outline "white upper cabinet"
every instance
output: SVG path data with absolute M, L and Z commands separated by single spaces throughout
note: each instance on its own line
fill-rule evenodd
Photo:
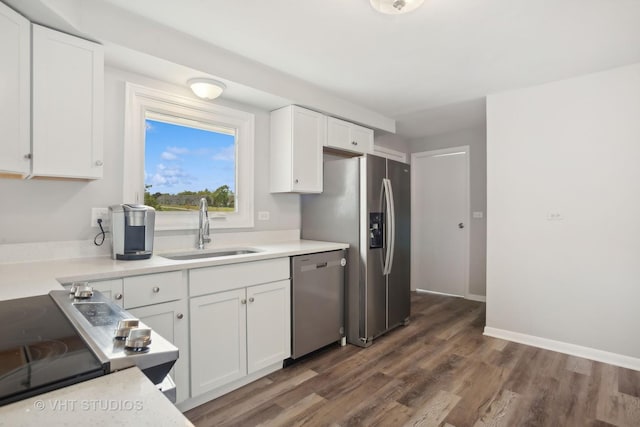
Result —
M 32 57 L 32 176 L 89 179 L 101 178 L 103 173 L 103 103 L 104 53 L 101 45 L 33 24 Z
M 0 141 L 0 176 L 26 177 L 29 173 L 30 167 L 29 155 L 30 151 L 30 24 L 28 20 L 0 2 Z
M 322 148 L 326 141 L 326 115 L 292 105 L 271 112 L 271 131 L 270 140 L 271 144 L 270 163 L 270 191 L 274 193 L 283 192 L 310 193 L 322 193 Z
M 373 153 L 374 141 L 374 134 L 373 130 L 329 116 L 327 120 L 327 135 L 326 146 L 332 148 L 365 154 L 368 153 Z

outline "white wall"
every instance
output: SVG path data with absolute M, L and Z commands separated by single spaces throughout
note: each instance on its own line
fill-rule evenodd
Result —
M 511 92 L 489 96 L 487 106 L 488 134 L 488 211 L 487 327 L 576 345 L 640 359 L 640 341 L 638 337 L 640 290 L 640 64 Z M 548 214 L 561 214 L 563 220 L 548 220 Z
M 2 198 L 0 213 L 0 244 L 53 241 L 82 240 L 93 238 L 98 229 L 90 227 L 91 207 L 105 207 L 109 205 L 122 203 L 122 177 L 124 122 L 124 84 L 126 80 L 188 96 L 194 96 L 187 88 L 174 86 L 138 75 L 107 67 L 105 72 L 104 177 L 100 180 L 90 182 L 78 181 L 12 180 L 0 179 L 0 194 Z M 269 112 L 257 109 L 250 106 L 218 100 L 217 103 L 255 114 L 255 175 L 254 200 L 256 219 L 254 228 L 232 231 L 252 231 L 300 229 L 299 196 L 292 194 L 269 194 L 269 164 L 267 160 L 269 156 Z M 270 221 L 257 221 L 257 211 L 270 211 Z
M 409 163 L 410 157 L 409 153 L 410 153 L 407 139 L 397 134 L 387 133 L 389 132 L 375 131 L 374 144 L 376 146 L 387 148 L 405 153 L 407 154 L 407 163 Z
M 486 262 L 486 130 L 484 125 L 473 128 L 411 140 L 409 144 L 410 153 L 414 153 L 466 145 L 470 146 L 469 160 L 470 164 L 470 222 L 469 287 L 470 294 L 484 297 L 486 290 L 485 270 Z M 484 219 L 473 219 L 471 213 L 474 211 L 484 212 Z

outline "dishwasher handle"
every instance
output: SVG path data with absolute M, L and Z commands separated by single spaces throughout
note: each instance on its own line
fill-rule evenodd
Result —
M 298 267 L 300 272 L 304 272 L 316 270 L 324 268 L 336 268 L 334 267 L 341 268 L 346 266 L 346 258 L 334 259 L 336 260 L 325 261 L 314 263 L 302 264 Z

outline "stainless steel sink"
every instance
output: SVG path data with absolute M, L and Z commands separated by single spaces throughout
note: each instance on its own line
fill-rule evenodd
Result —
M 239 249 L 224 249 L 208 251 L 198 251 L 196 252 L 192 251 L 183 253 L 179 253 L 160 255 L 165 258 L 173 260 L 187 260 L 202 259 L 242 255 L 256 253 L 260 252 L 259 250 L 247 248 L 241 248 Z

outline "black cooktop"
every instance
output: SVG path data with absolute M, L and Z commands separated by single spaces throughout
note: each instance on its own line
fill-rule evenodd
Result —
M 96 357 L 49 295 L 0 301 L 0 406 L 105 374 L 105 368 Z

